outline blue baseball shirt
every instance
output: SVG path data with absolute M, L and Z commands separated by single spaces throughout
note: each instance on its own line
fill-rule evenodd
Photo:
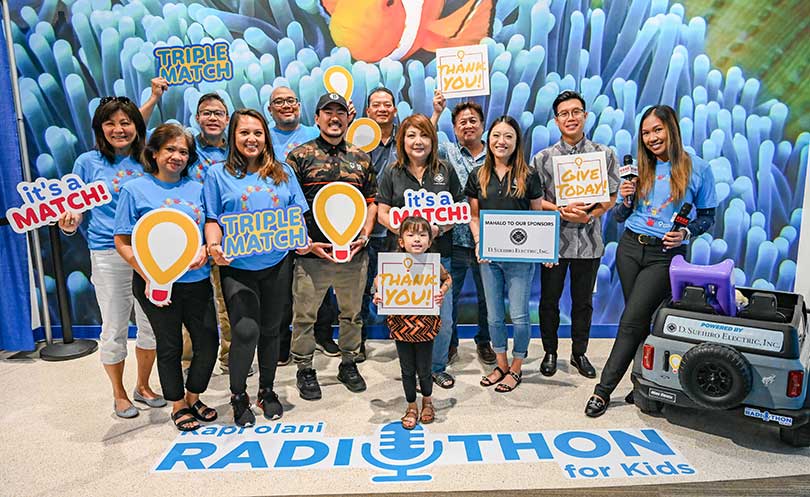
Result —
M 240 179 L 228 172 L 222 164 L 217 164 L 209 170 L 204 187 L 204 194 L 207 218 L 216 221 L 221 214 L 255 211 L 276 208 L 284 208 L 295 205 L 301 207 L 303 213 L 310 209 L 294 173 L 288 165 L 282 164 L 289 180 L 276 185 L 271 177 L 261 178 L 258 173 L 249 173 Z M 239 269 L 256 271 L 277 265 L 287 254 L 288 250 L 275 250 L 268 253 L 251 255 L 232 259 L 230 266 Z
M 320 135 L 318 128 L 303 125 L 299 125 L 299 127 L 292 131 L 284 131 L 274 127 L 269 130 L 276 161 L 286 162 L 287 154 L 300 145 L 314 139 Z
M 122 190 L 116 211 L 115 222 L 115 235 L 131 235 L 135 225 L 142 216 L 155 209 L 167 207 L 179 210 L 189 215 L 197 224 L 202 237 L 206 214 L 203 199 L 203 190 L 202 185 L 186 176 L 173 183 L 161 181 L 149 173 L 142 177 L 127 184 Z M 188 271 L 178 279 L 176 283 L 192 283 L 208 278 L 210 273 L 210 266 L 206 264 L 199 269 Z
M 116 156 L 114 162 L 110 163 L 98 150 L 92 150 L 84 153 L 77 158 L 74 164 L 73 173 L 77 175 L 86 183 L 98 181 L 104 181 L 112 196 L 112 201 L 104 205 L 98 206 L 85 213 L 88 218 L 87 242 L 90 250 L 101 250 L 114 249 L 114 231 L 116 210 L 122 188 L 131 181 L 143 176 L 144 172 L 141 164 L 128 156 Z
M 672 228 L 674 214 L 679 211 L 683 204 L 687 202 L 692 203 L 695 209 L 708 209 L 717 207 L 717 201 L 715 189 L 715 180 L 710 166 L 708 162 L 690 153 L 692 164 L 691 176 L 683 199 L 675 202 L 670 192 L 670 178 L 671 166 L 670 162 L 657 161 L 653 188 L 645 200 L 638 200 L 632 213 L 625 222 L 625 227 L 635 232 L 661 238 Z M 623 202 L 623 198 L 619 194 L 618 203 Z M 695 219 L 694 209 L 689 219 Z
M 202 139 L 202 133 L 195 137 L 198 160 L 193 165 L 189 166 L 189 178 L 200 183 L 204 183 L 207 172 L 213 165 L 222 164 L 227 160 L 228 153 L 228 149 L 227 145 L 220 147 L 205 143 Z

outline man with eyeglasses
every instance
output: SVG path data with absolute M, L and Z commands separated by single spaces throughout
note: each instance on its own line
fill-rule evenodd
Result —
M 366 115 L 380 126 L 381 134 L 381 140 L 377 147 L 369 153 L 372 165 L 378 180 L 378 184 L 386 168 L 397 161 L 396 140 L 397 126 L 396 122 L 397 110 L 393 92 L 387 88 L 380 86 L 372 90 L 367 98 Z M 357 362 L 362 362 L 366 357 L 365 341 L 367 336 L 367 327 L 384 323 L 376 314 L 376 306 L 372 302 L 372 294 L 371 290 L 377 271 L 378 253 L 384 251 L 387 229 L 379 223 L 375 223 L 367 249 L 369 259 L 368 276 L 363 301 L 362 317 L 363 321 L 363 340 Z
M 563 291 L 566 275 L 570 270 L 571 322 L 572 352 L 570 363 L 580 374 L 588 378 L 595 378 L 596 370 L 586 356 L 593 310 L 592 294 L 604 248 L 601 218 L 615 201 L 619 183 L 618 168 L 615 153 L 607 146 L 590 141 L 585 137 L 584 128 L 587 116 L 584 99 L 574 91 L 563 91 L 553 102 L 555 121 L 561 133 L 561 139 L 555 144 L 537 153 L 532 160 L 532 164 L 540 178 L 546 200 L 556 204 L 556 195 L 552 157 L 602 151 L 606 152 L 610 201 L 586 205 L 581 202 L 575 202 L 559 209 L 561 220 L 560 225 L 559 262 L 555 264 L 545 264 L 541 266 L 541 294 L 539 306 L 539 317 L 541 336 L 545 354 L 540 367 L 541 373 L 546 376 L 555 375 L 557 368 L 558 331 L 560 320 L 559 302 Z
M 478 357 L 484 364 L 494 364 L 496 360 L 495 352 L 492 348 L 487 319 L 486 302 L 477 259 L 475 255 L 475 245 L 469 225 L 455 225 L 453 232 L 452 261 L 450 272 L 453 279 L 453 314 L 452 333 L 447 362 L 452 362 L 457 355 L 458 339 L 458 305 L 468 270 L 472 275 L 477 295 L 478 319 L 478 330 L 474 338 Z M 454 168 L 462 185 L 466 184 L 469 174 L 474 168 L 483 164 L 486 157 L 486 148 L 482 138 L 484 131 L 484 121 L 483 110 L 476 102 L 464 101 L 455 106 L 451 112 L 451 116 L 456 142 L 443 141 L 439 143 L 439 153 L 440 159 L 450 163 Z M 440 116 L 446 107 L 446 98 L 437 90 L 434 94 L 432 122 L 436 127 Z
M 303 125 L 300 121 L 300 103 L 294 91 L 288 87 L 280 86 L 272 91 L 268 105 L 268 110 L 275 125 L 269 129 L 271 141 L 276 159 L 285 163 L 288 153 L 303 143 L 314 139 L 320 135 L 317 127 Z M 316 349 L 330 357 L 340 356 L 340 350 L 332 337 L 332 324 L 337 317 L 337 310 L 334 300 L 334 296 L 330 290 L 325 297 L 318 312 L 315 328 Z M 280 345 L 278 365 L 283 366 L 289 364 L 291 360 L 290 353 L 292 334 L 291 328 L 292 316 L 292 309 L 288 309 L 288 313 L 282 320 L 280 332 Z
M 202 94 L 197 103 L 195 118 L 200 130 L 195 137 L 198 160 L 188 168 L 189 178 L 203 184 L 208 170 L 218 164 L 224 164 L 228 155 L 228 145 L 226 133 L 229 122 L 229 115 L 225 99 L 216 92 Z M 223 374 L 229 374 L 229 354 L 231 338 L 231 328 L 221 287 L 218 266 L 211 264 L 211 277 L 216 305 L 220 335 L 220 351 L 219 355 L 220 369 Z M 151 80 L 151 95 L 140 109 L 145 121 L 148 121 L 157 103 L 168 88 L 168 80 L 158 77 Z M 183 369 L 187 369 L 193 354 L 187 329 L 183 328 Z M 249 376 L 254 375 L 255 369 L 251 364 Z
M 311 210 L 305 213 L 308 233 L 312 241 L 312 250 L 309 254 L 297 257 L 293 282 L 293 338 L 291 354 L 298 368 L 297 381 L 300 396 L 305 400 L 321 399 L 321 391 L 313 364 L 313 354 L 315 349 L 314 328 L 318 306 L 329 288 L 333 288 L 340 304 L 339 319 L 339 344 L 341 359 L 337 379 L 354 393 L 366 390 L 366 384 L 355 363 L 361 346 L 361 308 L 367 274 L 368 256 L 364 249 L 375 222 L 377 208 L 374 202 L 377 180 L 368 155 L 344 139 L 352 114 L 349 105 L 343 97 L 335 93 L 327 93 L 320 97 L 316 106 L 315 120 L 321 135 L 289 152 L 287 162 L 295 172 L 310 208 L 317 193 L 326 185 L 333 182 L 344 182 L 355 186 L 362 194 L 368 206 L 368 212 L 359 236 L 350 245 L 350 261 L 340 264 L 333 258 L 331 245 L 316 224 Z

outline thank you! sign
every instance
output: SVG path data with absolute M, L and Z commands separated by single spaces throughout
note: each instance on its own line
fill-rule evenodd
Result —
M 295 205 L 284 208 L 279 208 L 254 211 L 222 214 L 219 218 L 219 222 L 223 227 L 223 238 L 221 243 L 224 257 L 230 258 L 269 253 L 276 251 L 293 250 L 307 246 L 307 232 L 302 210 L 300 206 Z
M 434 298 L 441 285 L 440 279 L 441 267 L 439 254 L 380 253 L 378 259 L 378 278 L 379 292 L 382 298 L 382 303 L 376 308 L 379 315 L 439 315 L 441 307 L 434 302 Z
M 70 173 L 59 179 L 52 179 L 40 178 L 32 182 L 19 182 L 16 188 L 24 202 L 22 206 L 7 209 L 6 216 L 11 227 L 16 233 L 23 233 L 45 225 L 56 223 L 60 215 L 67 211 L 80 213 L 112 201 L 112 197 L 105 183 L 101 180 L 86 185 L 77 174 Z
M 514 211 L 482 210 L 480 216 L 479 258 L 492 261 L 533 262 L 556 262 L 558 258 L 559 232 L 559 214 L 555 211 Z
M 179 435 L 151 470 L 156 474 L 227 471 L 310 471 L 313 476 L 330 479 L 329 472 L 347 468 L 367 470 L 372 483 L 422 483 L 434 481 L 431 468 L 449 465 L 502 464 L 505 471 L 514 471 L 514 463 L 553 464 L 558 466 L 561 476 L 569 480 L 583 481 L 613 479 L 654 481 L 662 477 L 692 477 L 698 470 L 656 429 L 553 430 L 528 432 L 432 433 L 422 425 L 406 431 L 399 421 L 379 426 L 373 435 L 351 436 L 341 429 L 341 436 L 327 436 L 324 422 L 298 424 L 279 422 L 246 427 L 209 425 Z
M 156 59 L 157 76 L 165 78 L 170 86 L 205 82 L 212 82 L 233 79 L 233 66 L 229 54 L 229 45 L 224 41 L 211 44 L 200 44 L 170 47 L 159 47 L 154 49 L 153 53 Z
M 454 98 L 486 95 L 490 94 L 488 54 L 487 45 L 479 45 L 436 49 L 437 84 L 439 89 L 446 98 Z
M 404 207 L 392 207 L 389 212 L 390 216 L 390 224 L 392 228 L 397 229 L 405 218 L 412 216 L 425 218 L 431 224 L 443 225 L 463 223 L 469 223 L 471 218 L 470 205 L 466 202 L 455 202 L 449 192 L 432 193 L 424 189 L 417 190 L 407 189 L 404 193 Z
M 593 152 L 573 155 L 557 156 L 552 157 L 557 205 L 564 206 L 574 202 L 592 203 L 599 202 L 606 202 L 610 200 L 608 188 L 607 159 L 605 151 Z

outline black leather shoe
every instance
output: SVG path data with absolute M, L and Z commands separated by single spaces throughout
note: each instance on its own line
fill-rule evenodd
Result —
M 540 366 L 540 372 L 545 376 L 552 376 L 556 373 L 557 369 L 557 353 L 550 353 L 546 352 Z
M 594 394 L 589 400 L 586 406 L 585 410 L 585 414 L 589 417 L 595 418 L 600 416 L 606 412 L 608 405 L 609 399 L 605 400 L 600 397 Z
M 584 354 L 576 356 L 572 355 L 570 359 L 570 363 L 576 368 L 581 375 L 590 378 L 596 378 L 596 370 Z
M 494 351 L 491 346 L 491 342 L 486 342 L 484 343 L 480 343 L 476 345 L 477 352 L 478 356 L 483 363 L 488 365 L 495 364 L 496 360 L 496 356 Z
M 634 393 L 631 389 L 631 391 L 625 398 L 625 403 L 630 404 L 634 404 Z
M 340 364 L 337 379 L 345 385 L 351 391 L 356 393 L 366 390 L 366 384 L 355 363 L 351 362 L 352 363 L 344 363 Z

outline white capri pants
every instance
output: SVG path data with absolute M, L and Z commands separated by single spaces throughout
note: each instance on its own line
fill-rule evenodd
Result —
M 100 357 L 103 364 L 117 364 L 124 360 L 127 355 L 127 341 L 130 315 L 134 304 L 137 328 L 136 346 L 142 349 L 152 350 L 156 348 L 155 336 L 151 326 L 139 303 L 134 299 L 132 291 L 132 267 L 124 261 L 114 248 L 104 250 L 91 250 L 91 281 L 95 288 L 95 292 L 101 315 Z

